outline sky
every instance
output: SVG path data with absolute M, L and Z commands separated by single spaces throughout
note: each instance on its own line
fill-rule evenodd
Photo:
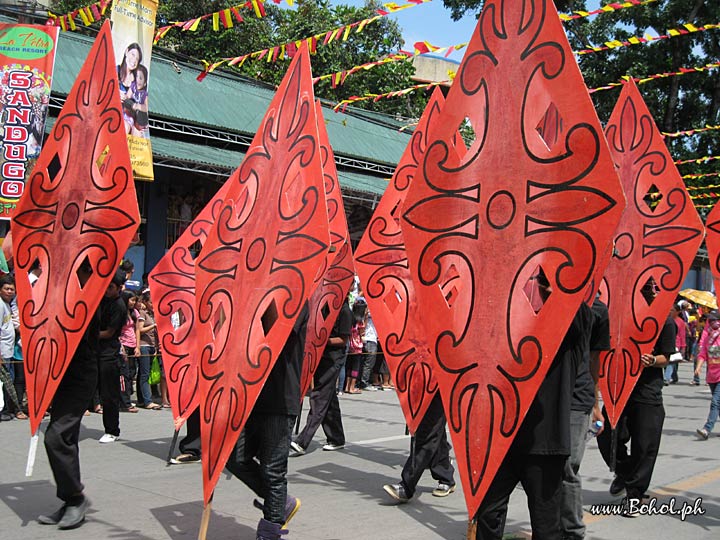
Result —
M 436 47 L 446 47 L 468 42 L 477 24 L 475 14 L 468 14 L 458 21 L 453 21 L 450 16 L 450 10 L 444 7 L 443 0 L 431 0 L 433 1 L 402 10 L 389 16 L 397 21 L 402 29 L 405 40 L 404 50 L 412 51 L 414 43 L 420 41 L 427 41 Z M 331 0 L 331 4 L 342 4 L 358 6 L 364 5 L 364 0 Z M 449 59 L 461 61 L 466 49 L 451 53 Z M 589 10 L 596 9 L 599 5 L 599 0 L 590 0 L 587 5 Z M 399 5 L 405 4 L 408 0 L 392 0 Z M 391 0 L 380 0 L 381 4 Z
M 414 43 L 418 41 L 427 41 L 433 45 L 440 47 L 455 45 L 469 41 L 476 24 L 475 15 L 467 15 L 459 21 L 453 21 L 450 16 L 450 10 L 444 7 L 442 0 L 433 0 L 427 3 L 418 5 L 408 9 L 402 10 L 389 16 L 397 21 L 402 29 L 405 40 L 404 50 L 412 51 Z M 341 4 L 361 6 L 365 3 L 361 0 L 332 0 L 331 4 Z M 464 50 L 451 54 L 449 58 L 460 61 L 464 53 Z M 393 0 L 399 5 L 406 4 L 406 0 Z M 382 4 L 386 0 L 381 0 Z

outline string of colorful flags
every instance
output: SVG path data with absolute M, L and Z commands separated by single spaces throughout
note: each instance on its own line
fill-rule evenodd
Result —
M 689 73 L 693 73 L 705 71 L 720 67 L 720 62 L 717 62 L 690 68 L 681 68 L 679 71 L 662 73 L 650 75 L 643 78 L 633 78 L 629 76 L 623 76 L 621 81 L 610 83 L 607 85 L 591 89 L 589 89 L 589 93 L 607 90 L 617 87 L 622 86 L 623 83 L 632 79 L 638 84 L 642 84 L 657 79 L 684 75 Z
M 720 172 L 714 172 L 710 173 L 706 173 L 688 174 L 682 176 L 683 179 L 698 179 L 706 177 L 709 177 L 720 176 Z M 716 187 L 720 187 L 720 186 L 713 186 Z M 690 189 L 689 186 L 688 189 Z
M 638 84 L 643 84 L 657 79 L 669 77 L 685 75 L 691 73 L 702 72 L 720 67 L 720 62 L 716 62 L 700 66 L 689 68 L 682 68 L 676 72 L 662 73 L 650 75 L 640 78 L 633 78 L 629 76 L 623 76 L 621 81 L 610 83 L 607 85 L 591 89 L 587 89 L 589 93 L 606 90 L 621 86 L 626 81 L 633 80 Z M 402 96 L 420 89 L 428 89 L 438 85 L 451 84 L 450 80 L 442 81 L 415 85 L 410 87 L 381 94 L 367 94 L 363 96 L 352 96 L 339 102 L 334 107 L 334 111 L 343 110 L 349 105 L 357 102 L 369 100 L 377 101 L 383 99 Z
M 331 79 L 333 88 L 344 83 L 347 77 L 362 70 L 369 70 L 376 66 L 398 61 L 407 61 L 424 54 L 445 52 L 445 57 L 449 56 L 452 52 L 461 50 L 467 46 L 467 42 L 447 47 L 441 47 L 435 46 L 426 41 L 414 43 L 414 53 L 400 51 L 380 61 L 370 62 L 353 67 L 347 70 L 342 70 L 334 73 L 316 77 L 314 83 L 322 80 Z M 608 50 L 615 48 L 629 46 L 686 35 L 697 32 L 720 28 L 720 24 L 710 24 L 698 27 L 691 24 L 687 24 L 680 28 L 668 30 L 668 34 L 655 37 L 647 35 L 641 38 L 633 37 L 624 42 L 616 41 L 605 42 L 604 46 L 594 47 L 574 52 L 581 55 Z
M 686 186 L 687 191 L 699 191 L 711 189 L 716 189 L 720 188 L 720 185 L 709 185 L 705 186 Z M 717 175 L 719 173 L 707 173 L 710 174 L 708 175 L 713 174 Z
M 568 21 L 591 16 L 616 11 L 630 7 L 640 6 L 655 2 L 656 0 L 629 0 L 624 2 L 613 2 L 593 11 L 572 11 L 571 14 L 559 14 L 559 18 L 563 21 Z
M 713 126 L 707 125 L 705 127 L 669 133 L 665 132 L 661 132 L 663 136 L 672 138 L 684 136 L 690 136 L 709 131 L 714 130 L 720 130 L 720 125 Z
M 269 63 L 286 58 L 292 58 L 303 42 L 307 43 L 310 53 L 314 55 L 319 45 L 325 46 L 336 41 L 347 41 L 352 32 L 361 33 L 367 25 L 377 21 L 393 13 L 427 3 L 432 0 L 406 0 L 405 4 L 389 3 L 383 4 L 383 9 L 378 9 L 375 16 L 341 26 L 318 34 L 238 56 L 222 58 L 214 62 L 206 60 L 201 60 L 205 68 L 203 72 L 196 79 L 201 82 L 207 75 L 223 65 L 241 67 L 248 59 L 259 60 L 264 60 Z M 358 66 L 358 70 L 363 68 Z
M 219 31 L 221 26 L 225 29 L 233 28 L 235 23 L 243 23 L 244 20 L 240 12 L 241 9 L 251 10 L 257 18 L 264 18 L 266 14 L 263 4 L 264 0 L 249 0 L 248 2 L 203 15 L 184 21 L 174 21 L 167 25 L 158 28 L 155 33 L 153 43 L 156 44 L 174 28 L 178 28 L 183 31 L 189 31 L 194 32 L 198 29 L 200 22 L 208 19 L 212 19 L 212 27 L 214 31 Z M 294 0 L 287 0 L 289 5 L 293 5 Z M 278 0 L 274 3 L 280 3 Z
M 704 164 L 713 161 L 720 160 L 720 156 L 705 156 L 700 158 L 694 159 L 680 160 L 673 162 L 677 165 L 688 164 L 692 163 L 697 164 Z
M 584 50 L 574 51 L 578 55 L 583 55 L 624 47 L 664 40 L 699 32 L 716 29 L 720 28 L 720 24 L 711 24 L 700 26 L 699 27 L 689 23 L 679 28 L 669 29 L 665 35 L 654 36 L 648 35 L 641 37 L 634 36 L 625 41 L 614 40 L 606 42 L 603 45 L 594 47 L 590 46 Z
M 112 3 L 112 0 L 101 0 L 89 5 L 77 8 L 70 12 L 63 15 L 57 15 L 49 11 L 47 24 L 51 26 L 58 26 L 64 31 L 70 30 L 74 32 L 77 28 L 76 20 L 79 19 L 84 26 L 89 26 L 95 22 L 100 21 Z
M 467 46 L 467 42 L 446 47 L 437 47 L 426 41 L 414 43 L 414 54 L 401 50 L 381 60 L 366 63 L 333 73 L 315 77 L 314 82 L 330 79 L 333 88 L 343 84 L 347 77 L 357 72 L 364 71 L 392 62 L 410 60 L 416 56 L 428 53 L 445 53 L 445 57 Z M 273 62 L 286 56 L 291 57 L 295 49 L 302 41 L 320 37 L 321 34 L 293 42 L 297 45 L 288 49 L 289 44 L 280 45 L 232 58 L 224 58 L 214 62 L 202 60 L 206 73 L 210 73 L 224 64 L 231 66 L 242 66 L 247 59 L 265 60 L 269 62 Z M 593 11 L 579 11 L 564 17 L 559 17 L 564 21 L 606 13 L 612 12 L 653 2 L 658 0 L 636 0 L 631 2 L 615 3 Z M 349 35 L 343 26 L 323 34 L 327 37 L 323 42 L 323 46 L 333 41 L 331 32 L 337 32 L 336 37 L 342 34 L 345 41 Z M 691 25 L 685 25 L 695 29 L 685 28 L 668 31 L 674 35 L 663 36 L 663 39 L 689 33 L 699 30 Z M 388 13 L 392 13 L 411 6 L 407 4 L 399 6 L 385 3 L 385 7 L 393 7 Z M 207 74 L 203 74 L 197 80 L 202 81 Z M 308 41 L 312 53 L 316 51 Z M 641 43 L 640 39 L 650 40 L 645 38 L 631 38 L 638 39 L 637 43 Z M 422 0 L 411 0 L 415 3 L 422 3 Z

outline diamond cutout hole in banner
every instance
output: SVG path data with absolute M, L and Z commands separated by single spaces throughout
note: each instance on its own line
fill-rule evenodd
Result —
M 174 327 L 177 328 L 183 325 L 187 320 L 186 316 L 182 308 L 179 308 L 171 314 L 171 320 Z
M 47 170 L 48 177 L 49 177 L 51 182 L 55 180 L 55 179 L 62 169 L 62 165 L 58 154 L 56 153 L 53 157 L 48 165 Z
M 557 108 L 554 103 L 550 103 L 543 116 L 535 128 L 538 133 L 549 150 L 552 150 L 557 144 L 560 139 L 563 127 L 563 120 Z
M 100 154 L 96 161 L 96 165 L 100 174 L 104 176 L 109 167 L 111 159 L 109 154 L 110 152 L 110 148 L 108 144 Z
M 198 256 L 203 246 L 199 239 L 198 240 L 188 247 L 188 251 L 193 260 L 195 260 Z
M 400 222 L 399 216 L 400 212 L 400 201 L 398 200 L 393 208 L 393 209 L 390 214 L 394 220 L 397 225 L 399 226 Z
M 402 298 L 395 286 L 392 286 L 391 290 L 383 297 L 383 301 L 386 306 L 392 315 L 393 315 L 402 302 Z
M 214 338 L 218 336 L 222 328 L 226 322 L 226 314 L 222 304 L 220 304 L 218 308 L 215 312 L 213 317 L 213 321 L 211 329 Z
M 324 322 L 325 321 L 326 321 L 331 312 L 328 302 L 326 300 L 323 305 L 321 309 L 321 314 Z
M 655 184 L 652 184 L 643 198 L 643 200 L 651 212 L 655 212 L 660 202 L 663 198 L 663 195 Z
M 88 256 L 86 256 L 83 261 L 76 270 L 76 275 L 78 279 L 78 283 L 81 290 L 83 290 L 86 284 L 90 277 L 93 273 L 93 269 L 90 260 Z
M 468 147 L 472 146 L 472 145 L 476 138 L 476 133 L 473 125 L 471 121 L 470 117 L 466 117 L 459 123 L 457 131 L 461 136 L 463 140 Z
M 648 307 L 652 305 L 660 289 L 657 284 L 657 283 L 651 275 L 645 282 L 640 290 L 641 294 L 646 302 Z
M 265 336 L 267 336 L 278 319 L 278 312 L 276 303 L 274 298 L 261 317 L 261 322 Z
M 287 186 L 284 193 L 284 198 L 285 214 L 288 215 L 294 213 L 293 210 L 301 199 L 305 186 L 304 178 L 299 171 L 298 171 L 292 179 L 287 182 Z
M 451 264 L 442 277 L 439 287 L 449 309 L 453 307 L 452 306 L 457 299 L 460 291 L 461 280 L 460 279 L 460 275 L 455 265 Z
M 540 312 L 542 308 L 551 294 L 549 281 L 542 267 L 539 264 L 523 287 L 523 291 L 531 307 L 536 315 Z

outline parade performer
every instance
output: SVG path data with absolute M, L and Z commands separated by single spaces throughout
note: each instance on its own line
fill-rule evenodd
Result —
M 199 537 L 204 539 L 211 513 L 211 503 L 217 481 L 236 448 L 236 443 L 271 372 L 313 290 L 309 286 L 320 271 L 330 245 L 327 207 L 324 193 L 322 164 L 308 48 L 304 43 L 295 55 L 241 164 L 228 179 L 229 188 L 196 262 L 195 272 L 197 341 L 200 350 L 198 388 L 200 408 L 204 507 Z M 267 530 L 265 517 L 258 523 L 258 538 L 274 538 L 278 533 L 274 526 Z
M 579 367 L 583 366 L 589 353 L 589 343 L 593 322 L 593 312 L 584 302 L 578 310 L 511 446 L 504 458 L 476 514 L 477 531 L 476 540 L 500 540 L 503 536 L 509 499 L 517 484 L 521 483 L 526 494 L 533 536 L 545 540 L 562 539 L 561 513 L 563 475 L 566 462 L 571 453 L 571 434 L 570 423 L 573 392 Z M 541 274 L 537 274 L 535 282 L 540 295 L 545 302 L 553 291 L 547 279 Z
M 83 492 L 84 487 L 81 481 L 78 443 L 81 423 L 85 411 L 97 387 L 98 375 L 99 326 L 100 320 L 98 309 L 92 317 L 71 361 L 59 385 L 52 403 L 50 422 L 46 430 L 44 442 L 50 465 L 57 487 L 57 497 L 65 503 L 53 514 L 39 516 L 38 521 L 46 525 L 57 525 L 59 529 L 72 529 L 82 524 L 90 502 Z M 78 270 L 78 277 L 81 283 L 86 283 L 92 271 L 89 263 L 83 263 Z
M 310 409 L 304 429 L 290 444 L 293 451 L 293 457 L 305 454 L 316 431 L 321 424 L 328 441 L 322 448 L 326 451 L 332 451 L 344 448 L 345 438 L 339 401 L 336 392 L 336 387 L 339 373 L 346 360 L 346 350 L 352 327 L 352 311 L 346 298 L 328 339 L 327 344 L 314 375 L 314 384 L 310 397 Z
M 424 339 L 436 356 L 433 370 L 443 402 L 469 516 L 480 510 L 478 528 L 494 534 L 503 528 L 490 515 L 500 516 L 506 497 L 522 475 L 531 492 L 542 483 L 542 493 L 528 493 L 533 507 L 549 506 L 546 516 L 533 510 L 533 535 L 551 529 L 559 535 L 559 494 L 565 458 L 570 454 L 569 417 L 574 375 L 564 364 L 582 356 L 578 342 L 586 340 L 591 320 L 590 307 L 578 308 L 591 293 L 623 210 L 624 197 L 602 129 L 555 8 L 550 0 L 520 0 L 513 2 L 487 0 L 457 75 L 439 114 L 430 126 L 427 145 L 398 214 L 417 300 L 424 313 Z M 543 418 L 547 429 L 534 432 L 537 421 L 534 402 L 558 408 L 553 420 Z M 471 125 L 475 135 L 467 150 L 453 143 L 459 126 Z M 540 277 L 553 292 L 541 300 L 535 291 Z M 550 476 L 546 484 L 530 476 L 546 470 Z M 534 397 L 544 383 L 549 389 Z M 497 472 L 497 483 L 489 494 Z
M 89 503 L 81 484 L 77 442 L 80 420 L 94 390 L 98 374 L 97 362 L 100 316 L 97 309 L 107 289 L 117 290 L 124 280 L 124 274 L 118 275 L 118 266 L 137 229 L 140 219 L 127 142 L 122 126 L 122 107 L 118 92 L 109 21 L 105 21 L 44 146 L 19 202 L 11 225 L 20 321 L 32 438 L 28 462 L 28 473 L 32 472 L 38 428 L 49 405 L 54 403 L 45 441 L 49 460 L 57 485 L 57 494 L 65 502 L 60 510 L 41 519 L 44 523 L 54 523 L 64 530 L 82 524 Z M 34 270 L 38 267 L 44 270 L 38 277 Z
M 584 455 L 590 422 L 603 422 L 603 417 L 599 401 L 598 377 L 600 351 L 610 350 L 609 320 L 607 306 L 596 297 L 592 303 L 593 322 L 589 346 L 590 357 L 585 357 L 578 367 L 572 398 L 570 415 L 571 439 L 570 455 L 564 466 L 562 492 L 561 521 L 564 540 L 582 540 L 585 536 L 585 525 L 583 519 L 583 508 L 582 485 L 579 469 Z M 602 425 L 595 434 L 599 434 L 603 429 Z
M 121 295 L 122 288 L 125 282 L 125 273 L 120 269 L 109 283 L 100 305 L 101 309 L 98 356 L 99 370 L 99 383 L 103 423 L 105 433 L 98 441 L 103 444 L 113 443 L 120 437 L 120 424 L 119 415 L 122 397 L 120 383 L 122 358 L 120 352 L 120 334 L 127 317 L 127 309 Z
M 392 498 L 401 503 L 407 503 L 414 495 L 416 487 L 424 471 L 429 468 L 432 476 L 438 482 L 438 486 L 432 491 L 432 495 L 438 497 L 445 497 L 455 491 L 454 469 L 450 459 L 450 445 L 447 438 L 446 429 L 446 421 L 441 399 L 439 394 L 435 393 L 414 435 L 411 445 L 411 453 L 404 466 L 401 475 L 401 482 L 397 484 L 387 484 L 382 487 Z
M 260 394 L 231 455 L 226 465 L 227 469 L 264 500 L 255 504 L 264 511 L 257 529 L 257 540 L 277 540 L 300 507 L 300 500 L 287 494 L 287 476 L 290 437 L 301 405 L 300 386 L 301 369 L 308 318 L 308 308 L 306 304 L 297 320 Z
M 665 415 L 662 397 L 664 382 L 664 369 L 669 363 L 669 357 L 675 351 L 676 325 L 672 317 L 668 316 L 651 353 L 641 354 L 642 371 L 617 423 L 617 446 L 615 470 L 615 477 L 609 489 L 611 495 L 615 496 L 626 495 L 625 502 L 624 515 L 631 517 L 637 515 L 637 506 L 646 495 L 658 455 Z M 604 430 L 598 437 L 598 446 L 604 460 L 610 467 L 613 462 L 612 439 L 610 430 Z M 604 419 L 609 424 L 608 412 L 603 408 Z

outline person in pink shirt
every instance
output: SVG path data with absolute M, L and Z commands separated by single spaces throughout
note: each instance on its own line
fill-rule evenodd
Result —
M 677 327 L 676 342 L 676 350 L 681 353 L 683 358 L 685 357 L 685 353 L 687 342 L 688 327 L 687 322 L 681 317 L 681 309 L 678 305 L 674 305 L 671 309 L 671 315 Z M 678 383 L 678 362 L 674 361 L 668 365 L 665 369 L 664 381 L 665 385 Z
M 711 402 L 709 414 L 705 425 L 701 428 L 696 430 L 698 437 L 703 440 L 707 440 L 718 418 L 720 411 L 720 314 L 716 311 L 711 311 L 707 316 L 707 323 L 700 339 L 697 367 L 694 374 L 699 377 L 703 363 L 707 363 L 706 379 L 711 391 Z

